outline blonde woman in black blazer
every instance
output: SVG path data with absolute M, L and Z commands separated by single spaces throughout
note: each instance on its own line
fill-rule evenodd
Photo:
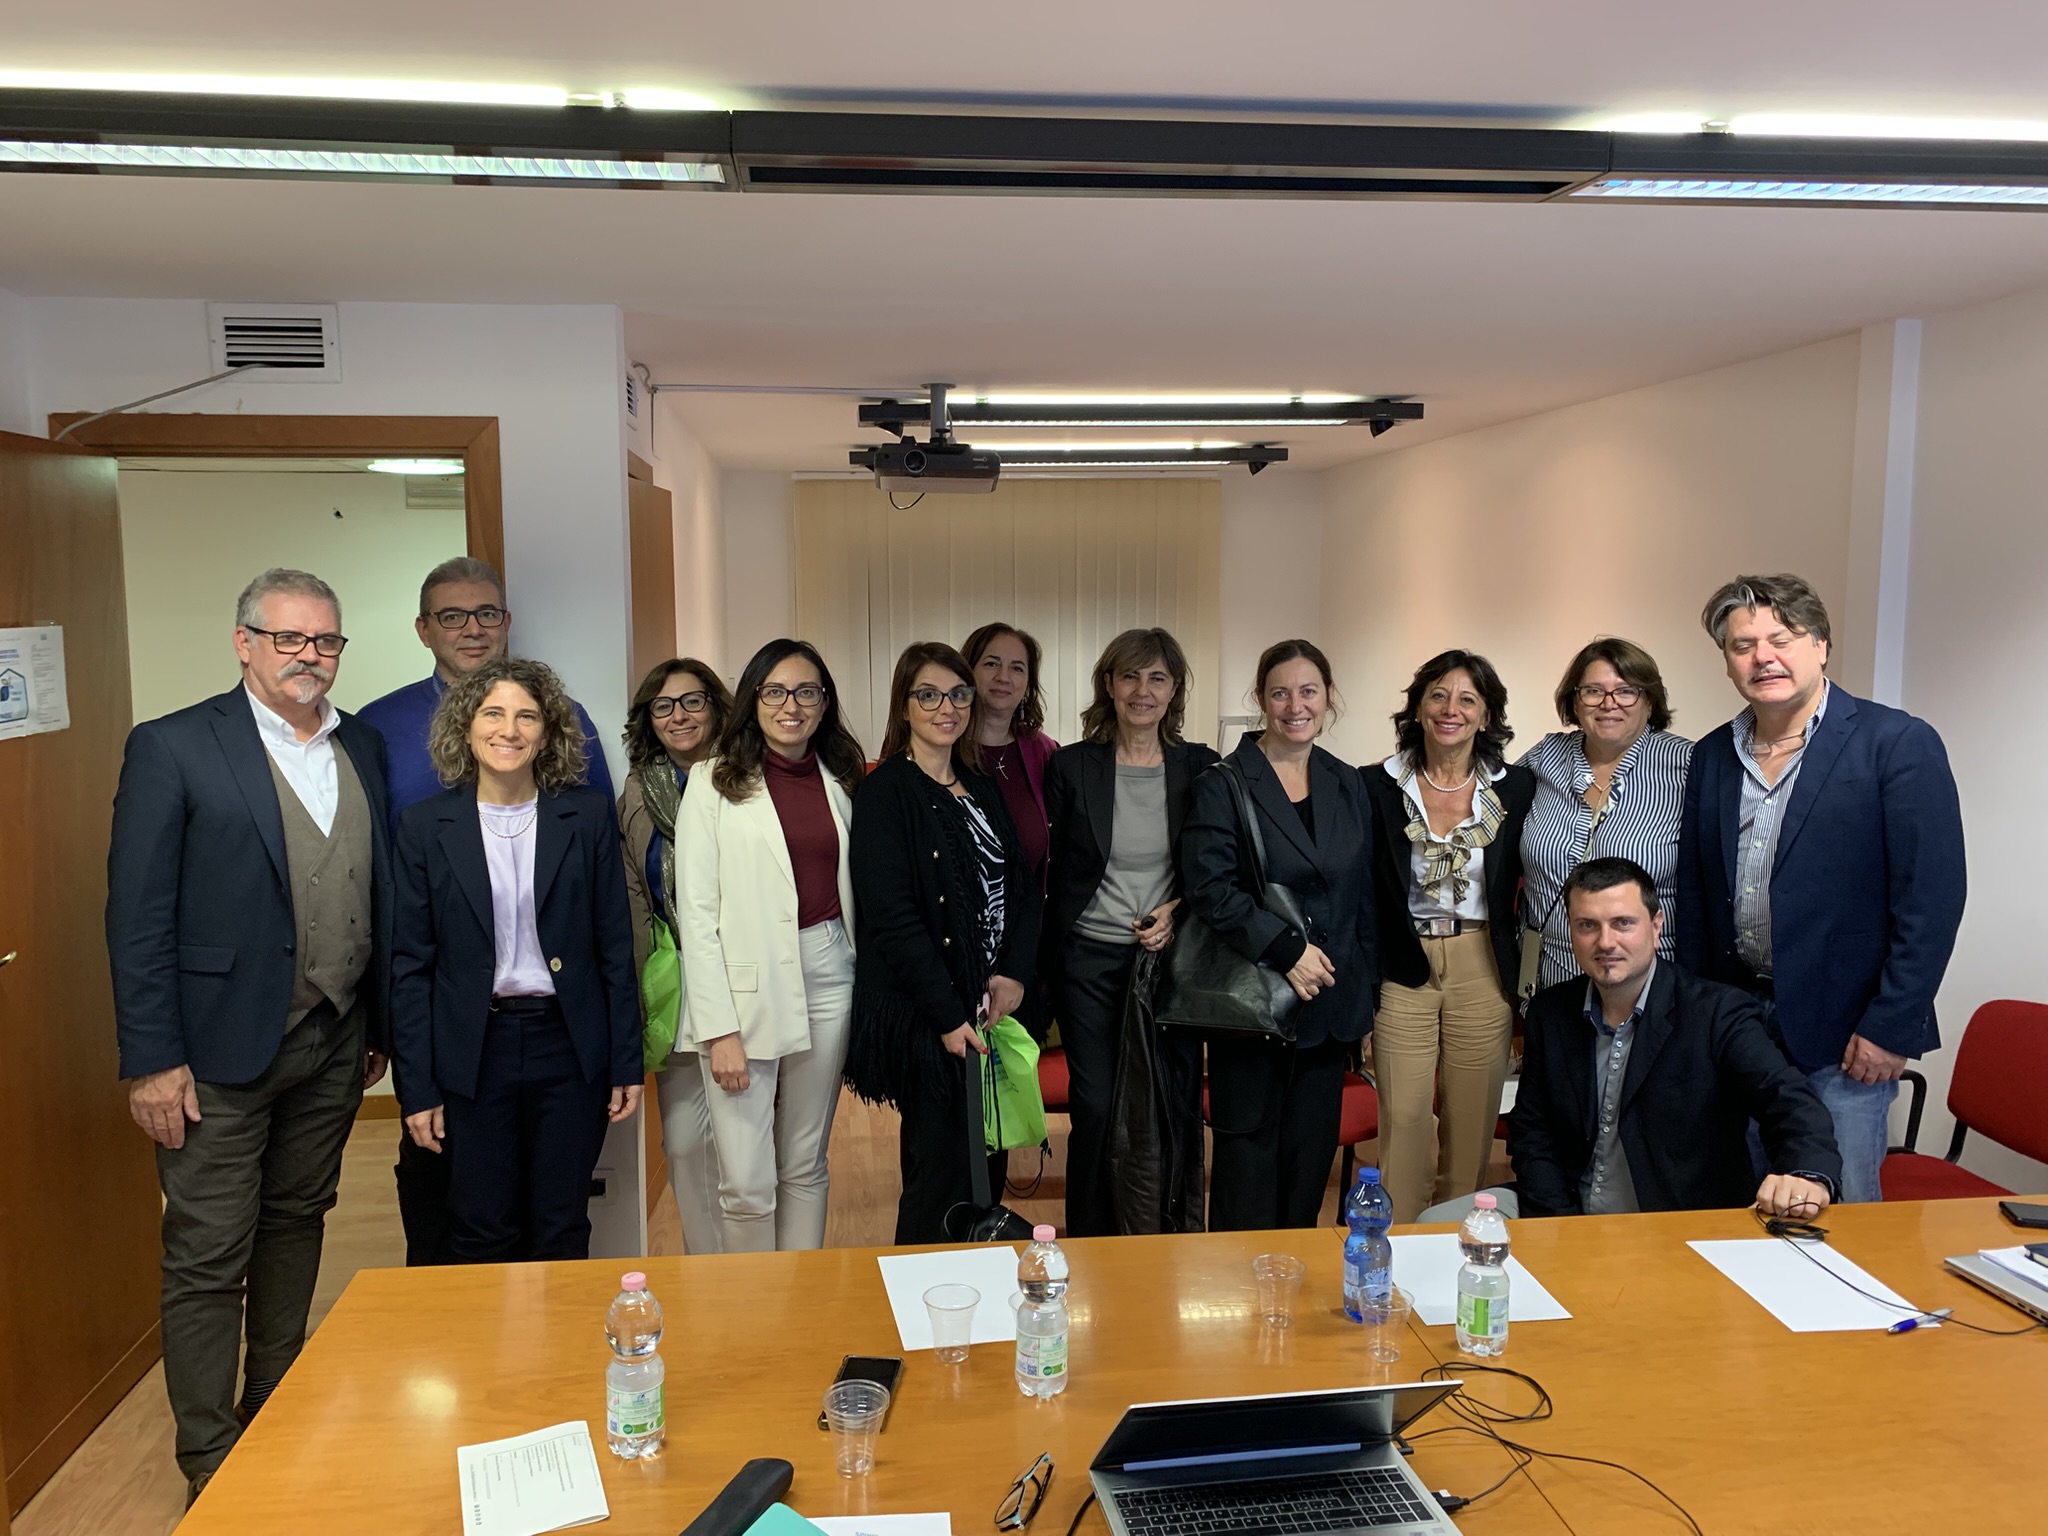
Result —
M 1047 891 L 1039 970 L 1052 1002 L 1070 1073 L 1066 1216 L 1069 1236 L 1108 1235 L 1117 1231 L 1103 1163 L 1121 1017 L 1139 949 L 1162 951 L 1171 943 L 1180 890 L 1174 856 L 1196 775 L 1219 759 L 1210 747 L 1180 739 L 1189 672 L 1183 649 L 1164 629 L 1139 629 L 1117 635 L 1094 666 L 1094 696 L 1082 719 L 1083 740 L 1054 752 L 1046 772 L 1046 797 L 1050 828 Z

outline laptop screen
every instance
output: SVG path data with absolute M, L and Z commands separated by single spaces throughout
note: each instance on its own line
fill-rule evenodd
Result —
M 1336 1453 L 1385 1443 L 1461 1385 L 1452 1381 L 1132 1406 L 1127 1410 L 1091 1464 L 1092 1471 L 1109 1471 Z

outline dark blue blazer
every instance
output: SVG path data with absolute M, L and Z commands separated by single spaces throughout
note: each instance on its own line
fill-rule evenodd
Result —
M 1312 748 L 1308 767 L 1314 835 L 1309 834 L 1253 736 L 1247 736 L 1227 759 L 1243 777 L 1265 850 L 1267 878 L 1290 889 L 1299 900 L 1311 930 L 1301 937 L 1324 949 L 1336 974 L 1336 984 L 1298 1006 L 1293 1014 L 1299 1047 L 1360 1040 L 1370 1031 L 1378 982 L 1372 866 L 1372 812 L 1360 774 L 1320 747 Z M 1235 801 L 1221 772 L 1213 768 L 1197 776 L 1177 851 L 1188 906 L 1246 959 L 1261 960 L 1289 926 L 1255 900 L 1251 871 L 1240 836 Z M 1285 946 L 1298 957 L 1299 945 Z
M 391 973 L 393 1063 L 401 1111 L 409 1116 L 440 1105 L 448 1093 L 474 1097 L 485 1043 L 496 962 L 495 919 L 489 874 L 473 782 L 443 792 L 409 807 L 400 820 L 396 853 L 397 911 Z M 641 1021 L 629 910 L 618 833 L 608 794 L 579 786 L 538 797 L 534 875 L 537 931 L 585 1080 L 627 1087 L 642 1083 Z
M 202 1081 L 224 1084 L 248 1083 L 268 1068 L 282 1039 L 293 987 L 296 931 L 282 818 L 268 757 L 245 689 L 240 687 L 130 730 L 115 802 L 109 855 L 106 921 L 121 1071 L 126 1079 L 185 1065 Z M 372 959 L 357 992 L 371 1049 L 389 1049 L 385 997 L 393 905 L 384 744 L 379 734 L 345 712 L 335 733 L 367 796 L 372 820 Z
M 1925 721 L 1833 686 L 1821 721 L 1805 751 L 1783 822 L 1770 882 L 1775 1001 L 1787 1053 L 1806 1072 L 1839 1064 L 1852 1033 L 1901 1056 L 1918 1057 L 1940 1045 L 1933 1005 L 1962 919 L 1966 885 L 1963 832 L 1957 791 L 1940 738 Z M 1742 776 L 1731 722 L 1707 734 L 1693 752 L 1686 785 L 1678 864 L 1677 956 L 1681 967 L 1712 980 L 1744 985 L 1752 975 L 1737 952 L 1733 901 Z

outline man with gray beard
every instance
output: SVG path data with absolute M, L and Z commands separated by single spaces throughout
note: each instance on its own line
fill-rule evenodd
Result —
M 384 1003 L 392 891 L 383 738 L 327 700 L 345 644 L 338 600 L 329 585 L 303 571 L 270 569 L 241 593 L 233 636 L 242 682 L 226 693 L 132 729 L 114 807 L 106 920 L 120 1057 L 134 1120 L 153 1139 L 163 1196 L 162 1343 L 179 1463 L 194 1499 L 301 1349 L 344 1146 L 365 1086 L 382 1076 L 389 1048 Z M 246 1383 L 236 1401 L 238 1357 L 246 1327 Z

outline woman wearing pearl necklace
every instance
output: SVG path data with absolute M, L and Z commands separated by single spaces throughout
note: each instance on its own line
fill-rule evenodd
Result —
M 1507 694 L 1496 671 L 1483 656 L 1452 649 L 1419 667 L 1394 718 L 1398 749 L 1380 765 L 1363 770 L 1375 824 L 1374 880 L 1383 986 L 1373 1034 L 1373 1057 L 1381 1106 L 1380 1165 L 1399 1222 L 1413 1221 L 1426 1206 L 1470 1193 L 1484 1181 L 1508 1058 L 1518 957 L 1515 913 L 1522 827 L 1536 788 L 1532 772 L 1503 763 L 1513 732 L 1506 719 Z

